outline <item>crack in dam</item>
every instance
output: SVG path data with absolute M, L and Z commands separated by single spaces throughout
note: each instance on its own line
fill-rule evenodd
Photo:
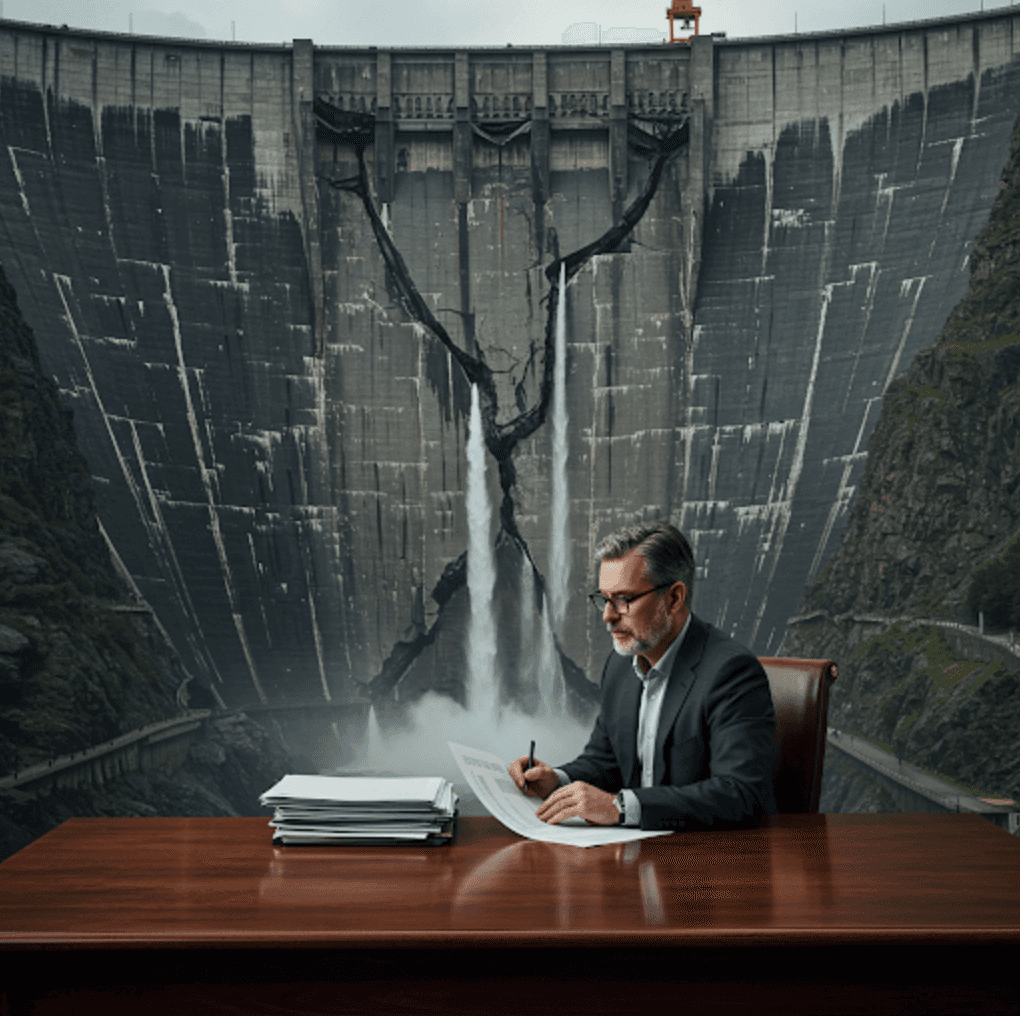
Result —
M 629 122 L 629 139 L 636 149 L 655 157 L 644 186 L 617 223 L 594 240 L 567 255 L 557 257 L 543 270 L 550 287 L 547 302 L 540 397 L 529 409 L 523 404 L 522 385 L 515 385 L 519 414 L 508 422 L 498 423 L 499 403 L 492 371 L 478 342 L 476 357 L 457 345 L 426 304 L 400 252 L 373 202 L 364 149 L 376 139 L 374 117 L 360 112 L 345 113 L 318 99 L 314 108 L 318 127 L 355 148 L 359 173 L 354 178 L 321 177 L 330 187 L 356 195 L 361 200 L 387 271 L 405 311 L 438 338 L 479 393 L 485 445 L 497 463 L 502 497 L 499 510 L 500 532 L 496 543 L 508 538 L 523 555 L 532 569 L 537 611 L 542 612 L 546 582 L 514 520 L 513 492 L 517 475 L 513 460 L 514 449 L 545 423 L 553 393 L 557 343 L 557 319 L 566 284 L 595 256 L 613 253 L 640 222 L 657 191 L 665 165 L 690 139 L 689 121 L 683 116 L 641 118 L 652 125 L 652 133 Z M 452 593 L 467 581 L 467 551 L 445 572 L 430 595 L 440 606 L 438 618 L 428 630 L 419 632 L 412 641 L 400 640 L 387 657 L 380 673 L 366 684 L 372 699 L 390 696 L 417 656 L 434 642 L 443 625 L 443 611 Z M 565 655 L 554 633 L 555 647 L 564 668 L 564 677 L 576 696 L 595 702 L 593 690 L 580 669 Z M 486 132 L 477 130 L 488 142 L 501 145 L 521 132 L 521 125 L 514 125 L 505 138 L 495 139 Z M 532 343 L 528 363 L 532 363 L 537 352 Z

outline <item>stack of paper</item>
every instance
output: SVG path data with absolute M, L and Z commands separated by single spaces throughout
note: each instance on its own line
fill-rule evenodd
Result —
M 352 777 L 305 775 L 287 775 L 260 797 L 262 805 L 275 808 L 274 819 L 268 824 L 274 828 L 273 844 L 439 845 L 449 841 L 453 834 L 458 799 L 450 782 L 440 777 Z

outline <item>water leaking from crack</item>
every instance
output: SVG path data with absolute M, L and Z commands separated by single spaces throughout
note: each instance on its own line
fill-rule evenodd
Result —
M 570 556 L 568 542 L 569 493 L 567 483 L 567 453 L 568 445 L 566 395 L 566 265 L 561 261 L 558 287 L 561 297 L 557 303 L 553 397 L 553 442 L 550 577 L 550 612 L 552 629 L 558 637 L 562 635 L 569 590 Z
M 486 461 L 482 433 L 478 385 L 472 385 L 468 445 L 467 505 L 469 536 L 467 564 L 467 580 L 470 604 L 470 616 L 467 640 L 468 681 L 467 704 L 470 710 L 482 717 L 492 717 L 497 711 L 496 629 L 492 606 L 496 572 L 490 535 L 490 519 L 491 511 L 486 484 Z

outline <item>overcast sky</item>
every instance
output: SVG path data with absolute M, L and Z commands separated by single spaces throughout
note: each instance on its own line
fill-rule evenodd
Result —
M 668 0 L 589 0 L 585 3 L 562 0 L 515 0 L 505 3 L 458 0 L 359 2 L 352 0 L 0 0 L 0 9 L 6 18 L 105 31 L 128 32 L 130 24 L 136 34 L 178 35 L 215 40 L 232 38 L 232 27 L 238 41 L 278 42 L 310 37 L 317 45 L 452 46 L 559 45 L 563 31 L 574 22 L 595 22 L 603 28 L 650 28 L 669 34 L 665 13 Z M 881 24 L 884 18 L 890 23 L 980 11 L 982 0 L 843 0 L 792 0 L 779 4 L 755 0 L 702 0 L 701 32 L 725 32 L 730 38 L 792 33 L 796 29 L 806 32 Z M 1001 0 L 984 0 L 985 10 L 1009 5 Z

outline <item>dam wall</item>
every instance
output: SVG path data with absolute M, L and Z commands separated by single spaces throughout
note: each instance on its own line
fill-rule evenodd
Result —
M 1020 18 L 1004 8 L 987 14 L 848 32 L 747 40 L 696 37 L 690 45 L 482 50 L 349 49 L 209 43 L 104 35 L 0 20 L 0 260 L 34 331 L 45 370 L 57 379 L 94 478 L 99 516 L 121 559 L 196 677 L 223 705 L 354 700 L 398 644 L 430 629 L 440 612 L 432 591 L 467 548 L 465 444 L 470 390 L 452 350 L 409 314 L 361 199 L 352 189 L 364 158 L 374 207 L 425 304 L 458 347 L 493 370 L 493 426 L 508 428 L 541 405 L 550 287 L 545 268 L 616 226 L 648 183 L 655 137 L 683 122 L 689 129 L 627 241 L 589 258 L 566 286 L 570 575 L 562 651 L 594 677 L 608 648 L 600 620 L 588 607 L 591 549 L 604 531 L 640 516 L 667 515 L 691 536 L 699 566 L 694 610 L 764 655 L 777 648 L 805 585 L 837 546 L 886 385 L 935 336 L 966 287 L 970 244 L 987 219 L 1020 105 Z M 539 572 L 549 578 L 552 427 L 542 425 L 513 449 L 512 518 Z M 489 461 L 494 520 L 507 464 Z

